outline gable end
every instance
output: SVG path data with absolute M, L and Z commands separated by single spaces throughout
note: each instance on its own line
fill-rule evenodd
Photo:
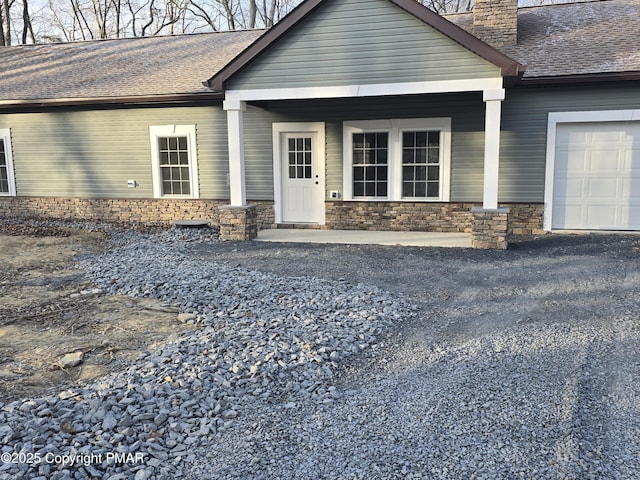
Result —
M 395 5 L 432 28 L 460 45 L 469 51 L 499 68 L 501 77 L 514 77 L 519 75 L 524 71 L 524 67 L 505 55 L 475 37 L 458 26 L 451 23 L 428 9 L 414 0 L 385 0 Z M 213 90 L 219 92 L 225 91 L 227 87 L 227 82 L 257 60 L 264 53 L 282 37 L 329 0 L 306 0 L 245 50 L 237 57 L 206 82 L 207 86 Z

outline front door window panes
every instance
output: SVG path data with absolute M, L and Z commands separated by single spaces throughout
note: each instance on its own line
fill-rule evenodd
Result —
M 300 137 L 296 138 L 288 138 L 288 155 L 289 177 L 291 179 L 312 179 L 312 141 L 311 137 Z

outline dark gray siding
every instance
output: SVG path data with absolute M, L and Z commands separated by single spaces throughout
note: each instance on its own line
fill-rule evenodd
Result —
M 500 200 L 506 202 L 543 202 L 544 191 L 548 112 L 636 109 L 640 108 L 640 85 L 632 86 L 614 86 L 604 85 L 588 87 L 519 89 L 507 91 L 506 99 L 503 104 L 501 150 L 500 155 Z
M 434 80 L 469 79 L 496 77 L 500 75 L 499 68 L 474 54 L 442 34 L 386 0 L 330 0 L 314 13 L 313 17 L 303 21 L 252 64 L 229 82 L 229 89 L 286 88 L 295 87 L 410 82 Z
M 482 199 L 483 158 L 484 138 L 484 106 L 481 93 L 472 94 L 433 95 L 405 97 L 381 97 L 362 99 L 347 99 L 277 102 L 272 103 L 269 108 L 288 117 L 290 121 L 326 121 L 327 163 L 327 196 L 332 189 L 342 191 L 342 122 L 348 120 L 388 119 L 395 118 L 452 117 L 452 150 L 451 201 L 477 201 Z

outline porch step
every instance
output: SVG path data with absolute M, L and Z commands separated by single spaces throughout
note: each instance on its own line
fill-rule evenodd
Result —
M 315 224 L 295 223 L 285 223 L 283 224 L 274 224 L 272 228 L 275 229 L 297 229 L 318 230 L 328 230 L 327 226 Z

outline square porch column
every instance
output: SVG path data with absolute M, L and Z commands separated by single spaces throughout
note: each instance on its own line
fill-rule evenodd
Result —
M 482 93 L 485 104 L 485 138 L 484 161 L 483 204 L 481 208 L 476 207 L 472 209 L 473 220 L 472 231 L 472 247 L 477 248 L 483 248 L 506 249 L 508 244 L 507 239 L 509 208 L 498 208 L 499 159 L 501 113 L 501 104 L 505 97 L 505 89 L 498 89 L 494 90 L 486 90 Z
M 246 198 L 245 164 L 244 151 L 244 132 L 243 115 L 246 108 L 245 102 L 234 100 L 224 100 L 223 107 L 227 114 L 229 170 L 230 205 L 219 208 L 220 238 L 224 240 L 251 240 L 257 236 L 257 207 L 253 205 L 247 205 Z
M 246 111 L 246 104 L 242 101 L 234 101 L 224 100 L 223 107 L 227 114 L 229 170 L 230 204 L 233 206 L 246 206 L 245 168 L 244 145 L 244 127 L 243 123 L 244 111 Z

